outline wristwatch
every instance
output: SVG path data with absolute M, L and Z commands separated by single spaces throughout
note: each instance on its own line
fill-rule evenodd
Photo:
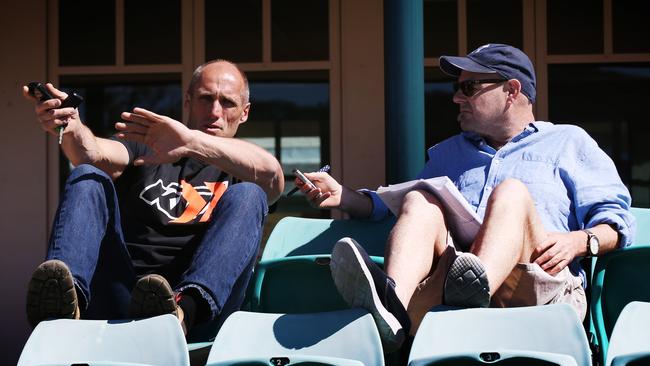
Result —
M 600 243 L 598 238 L 594 233 L 587 229 L 581 230 L 584 232 L 588 235 L 587 242 L 587 256 L 590 257 L 596 256 L 598 255 Z

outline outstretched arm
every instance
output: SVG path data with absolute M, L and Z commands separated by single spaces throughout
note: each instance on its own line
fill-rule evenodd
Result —
M 242 180 L 255 183 L 266 192 L 269 204 L 275 202 L 280 196 L 284 188 L 284 176 L 280 165 L 275 157 L 257 145 L 235 138 L 212 136 L 198 130 L 190 129 L 180 122 L 141 108 L 135 108 L 132 113 L 126 112 L 122 113 L 122 119 L 128 122 L 118 122 L 115 126 L 118 131 L 117 137 L 142 143 L 150 147 L 153 151 L 152 155 L 137 157 L 134 161 L 134 165 L 172 163 L 183 157 L 192 157 L 213 165 Z
M 117 141 L 96 137 L 89 128 L 82 123 L 77 109 L 72 107 L 58 109 L 67 94 L 53 87 L 49 82 L 46 86 L 54 98 L 41 102 L 29 95 L 27 86 L 23 86 L 23 95 L 35 104 L 35 112 L 42 129 L 54 136 L 58 136 L 57 127 L 65 126 L 61 147 L 65 155 L 74 165 L 91 164 L 104 171 L 114 179 L 120 176 L 129 161 L 128 153 L 125 147 Z

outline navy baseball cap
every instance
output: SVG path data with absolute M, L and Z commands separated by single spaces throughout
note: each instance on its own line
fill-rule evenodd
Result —
M 477 48 L 465 57 L 453 56 L 441 56 L 439 59 L 439 64 L 442 71 L 447 74 L 456 77 L 460 76 L 462 70 L 479 73 L 495 73 L 507 80 L 512 79 L 517 79 L 521 84 L 522 92 L 531 102 L 535 102 L 536 92 L 536 79 L 534 67 L 527 55 L 517 48 L 503 44 L 487 44 Z

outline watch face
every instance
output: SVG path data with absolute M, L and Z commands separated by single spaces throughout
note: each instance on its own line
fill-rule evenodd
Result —
M 589 250 L 591 255 L 597 255 L 599 250 L 599 243 L 598 239 L 594 236 L 591 236 L 589 240 Z

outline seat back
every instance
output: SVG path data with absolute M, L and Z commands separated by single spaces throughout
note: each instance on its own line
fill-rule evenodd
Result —
M 637 222 L 635 238 L 634 244 L 650 244 L 650 209 L 646 208 L 642 208 L 632 207 L 630 210 L 635 217 Z
M 286 313 L 303 313 L 338 310 L 347 308 L 343 300 L 335 289 L 329 270 L 329 255 L 334 244 L 343 237 L 348 236 L 357 239 L 371 255 L 382 256 L 386 239 L 394 223 L 395 218 L 378 221 L 318 219 L 292 217 L 285 217 L 277 223 L 265 245 L 261 260 L 256 267 L 248 287 L 247 294 L 243 309 L 263 312 Z M 207 323 L 194 328 L 188 335 L 190 342 L 203 342 L 213 339 L 221 324 Z
M 569 304 L 554 304 L 553 305 L 511 308 L 457 309 L 441 306 L 435 308 L 426 314 L 416 334 L 409 357 L 409 366 L 465 364 L 471 365 L 498 364 L 556 365 L 560 364 L 591 365 L 589 345 L 579 317 Z
M 368 252 L 376 263 L 383 267 L 383 253 L 385 242 L 394 223 L 394 218 L 378 222 L 355 220 L 310 219 L 291 217 L 286 217 L 278 223 L 269 237 L 260 262 L 256 267 L 249 289 L 249 310 L 261 312 L 278 313 L 311 313 L 347 309 L 348 307 L 337 291 L 332 280 L 329 266 L 331 250 L 336 242 L 343 237 L 348 236 L 357 240 Z
M 274 259 L 260 262 L 256 268 L 251 284 L 249 299 L 250 310 L 259 312 L 278 313 L 309 313 L 347 309 L 347 305 L 338 292 L 332 279 L 329 264 L 331 255 L 309 255 Z M 378 265 L 383 266 L 383 257 L 372 257 Z
M 371 256 L 383 256 L 386 239 L 395 221 L 394 217 L 380 221 L 317 219 L 293 217 L 285 217 L 277 223 L 268 239 L 261 258 L 262 261 L 290 256 L 330 254 L 335 243 L 343 237 L 351 237 L 358 241 Z
M 380 338 L 372 317 L 369 313 L 359 309 L 349 309 L 341 311 L 312 314 L 276 314 L 245 312 L 241 311 L 232 314 L 226 321 L 220 330 L 208 357 L 207 365 L 288 365 L 304 362 L 314 365 L 384 365 Z
M 161 365 L 177 366 L 190 365 L 186 341 L 177 318 L 170 314 L 150 318 L 133 321 L 77 320 L 63 319 L 43 321 L 33 330 L 21 354 L 18 365 L 91 364 L 114 365 Z
M 650 303 L 634 301 L 626 305 L 620 314 L 612 332 L 608 349 L 606 366 L 615 365 L 626 365 L 635 362 L 641 362 L 638 364 L 647 364 L 650 359 Z
M 630 247 L 618 249 L 597 258 L 595 265 L 591 291 L 591 315 L 601 352 L 601 361 L 603 365 L 607 357 L 610 336 L 621 312 L 626 305 L 633 301 L 650 301 L 650 251 L 650 209 L 632 208 L 631 211 L 637 220 L 637 229 L 634 243 Z

